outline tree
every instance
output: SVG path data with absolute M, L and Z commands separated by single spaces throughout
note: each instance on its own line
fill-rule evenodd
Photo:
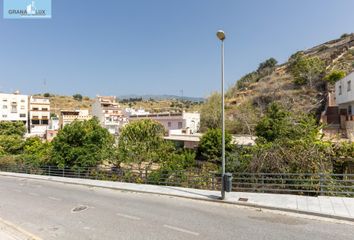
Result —
M 28 165 L 35 166 L 39 167 L 37 166 L 45 165 L 51 162 L 51 150 L 52 150 L 50 142 L 44 142 L 38 137 L 32 137 L 25 140 L 24 145 L 24 150 L 22 156 L 21 156 L 23 161 Z
M 218 163 L 221 161 L 222 153 L 222 131 L 219 129 L 209 129 L 201 138 L 199 143 L 198 150 L 198 155 L 203 159 L 211 162 Z M 232 148 L 232 146 L 231 142 L 232 138 L 231 135 L 226 133 L 225 138 L 225 149 L 228 153 Z
M 326 75 L 325 79 L 328 83 L 333 84 L 334 84 L 338 81 L 346 76 L 346 73 L 344 71 L 338 70 L 333 70 L 332 72 L 327 75 Z
M 75 121 L 62 129 L 54 139 L 52 143 L 53 147 L 52 154 L 53 159 L 59 166 L 80 167 L 91 167 L 96 166 L 106 160 L 112 160 L 114 157 L 114 138 L 108 131 L 108 130 L 100 126 L 99 121 L 95 118 L 87 121 Z
M 265 69 L 270 69 L 275 67 L 277 63 L 277 60 L 274 58 L 270 58 L 264 61 L 265 62 L 260 63 L 257 71 L 259 72 Z
M 75 94 L 74 93 L 73 98 L 78 101 L 82 101 L 83 97 L 81 94 Z
M 316 57 L 310 57 L 306 56 L 302 53 L 298 53 L 292 57 L 289 68 L 290 72 L 294 77 L 295 81 L 294 80 L 295 84 L 299 85 L 303 85 L 308 84 L 311 88 L 315 82 L 318 81 L 325 70 L 325 64 L 320 58 Z
M 22 137 L 23 137 L 26 131 L 26 127 L 24 123 L 20 121 L 14 122 L 1 121 L 0 124 L 0 135 L 16 135 Z
M 153 162 L 160 162 L 167 159 L 169 157 L 168 155 L 174 151 L 173 145 L 163 139 L 165 131 L 164 126 L 155 121 L 148 119 L 144 119 L 131 122 L 122 129 L 119 139 L 118 148 L 118 155 L 119 161 L 124 163 L 131 164 L 138 164 L 140 169 L 145 164 L 148 168 Z
M 0 148 L 3 153 L 10 155 L 14 155 L 21 154 L 23 150 L 24 142 L 21 136 L 17 135 L 0 135 Z
M 289 113 L 282 108 L 279 104 L 273 103 L 268 107 L 268 108 L 265 116 L 260 120 L 256 126 L 255 130 L 258 137 L 261 137 L 268 141 L 273 141 L 278 138 L 285 136 L 290 126 L 290 122 L 288 118 L 289 117 Z
M 259 140 L 265 139 L 268 143 L 274 141 L 278 139 L 283 139 L 285 138 L 293 140 L 304 139 L 316 140 L 319 135 L 319 131 L 320 127 L 317 126 L 316 119 L 311 116 L 303 115 L 298 115 L 292 114 L 284 109 L 282 106 L 276 103 L 272 103 L 268 108 L 266 113 L 264 117 L 260 120 L 255 129 L 256 131 L 256 135 L 261 139 Z
M 221 126 L 221 96 L 220 94 L 215 92 L 210 96 L 208 98 L 201 108 L 201 131 L 205 131 L 210 128 L 220 128 Z
M 49 93 L 44 93 L 43 96 L 48 98 L 49 97 L 52 95 Z

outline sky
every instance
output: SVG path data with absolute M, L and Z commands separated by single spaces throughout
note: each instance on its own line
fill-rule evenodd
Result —
M 80 0 L 52 0 L 52 19 L 46 19 L 0 19 L 0 92 L 11 92 L 18 90 L 25 94 L 31 94 L 48 92 L 57 94 L 70 95 L 77 93 L 92 97 L 97 95 L 164 94 L 182 95 L 197 97 L 206 97 L 214 91 L 220 91 L 220 42 L 216 37 L 217 30 L 222 29 L 226 32 L 225 49 L 225 74 L 226 88 L 231 86 L 242 76 L 258 67 L 259 63 L 271 57 L 276 58 L 281 64 L 293 53 L 339 37 L 344 33 L 354 32 L 354 0 L 266 0 Z M 2 1 L 0 0 L 0 14 L 4 11 Z

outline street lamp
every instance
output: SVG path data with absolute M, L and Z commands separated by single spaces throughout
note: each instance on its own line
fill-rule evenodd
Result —
M 224 99 L 224 41 L 226 37 L 224 31 L 220 30 L 217 32 L 217 36 L 220 41 L 221 39 L 221 94 L 222 102 L 221 106 L 222 110 L 222 114 L 221 118 L 222 124 L 222 180 L 221 199 L 224 200 L 225 198 L 225 149 L 225 129 L 224 110 L 224 104 L 225 106 Z

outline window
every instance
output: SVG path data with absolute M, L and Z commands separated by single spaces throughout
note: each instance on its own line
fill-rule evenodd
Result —
M 48 111 L 48 108 L 42 108 L 42 111 Z
M 20 118 L 22 118 L 26 117 L 26 114 L 20 114 Z
M 23 99 L 21 99 L 21 102 L 24 103 L 26 101 Z
M 7 118 L 7 115 L 2 115 L 3 118 Z
M 31 110 L 36 111 L 40 110 L 38 109 L 40 108 L 34 108 Z
M 182 127 L 182 122 L 178 122 L 178 129 L 181 129 Z
M 3 109 L 7 109 L 7 105 L 3 105 Z
M 348 81 L 347 84 L 347 90 L 348 92 L 351 91 L 351 81 Z
M 7 99 L 3 99 L 3 102 L 7 102 Z
M 48 120 L 42 120 L 42 124 L 44 125 L 48 125 L 49 124 Z
M 342 86 L 340 84 L 339 89 L 339 95 L 343 94 L 342 93 Z
M 348 107 L 348 115 L 352 115 L 352 106 L 350 104 Z
M 21 110 L 24 110 L 25 108 L 25 106 L 21 106 Z
M 17 106 L 12 106 L 11 111 L 11 113 L 17 113 Z
M 32 120 L 31 123 L 32 121 L 32 125 L 39 125 L 40 124 L 40 120 Z
M 168 122 L 168 127 L 171 127 L 171 122 Z

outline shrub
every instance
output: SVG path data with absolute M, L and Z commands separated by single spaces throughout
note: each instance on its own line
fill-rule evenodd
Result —
M 169 142 L 167 142 L 163 139 L 165 131 L 164 127 L 159 123 L 155 121 L 148 119 L 144 119 L 131 122 L 122 129 L 120 134 L 118 146 L 118 151 L 119 161 L 124 163 L 131 164 L 138 164 L 139 168 L 145 164 L 150 165 L 155 162 L 161 162 L 165 160 L 168 156 L 174 150 L 173 145 Z
M 259 72 L 265 69 L 270 68 L 274 68 L 276 66 L 277 62 L 277 60 L 273 58 L 270 58 L 264 61 L 265 62 L 260 63 L 257 71 Z
M 44 93 L 43 96 L 46 97 L 51 97 L 51 94 L 49 93 Z
M 317 139 L 319 135 L 319 126 L 317 126 L 316 119 L 311 116 L 303 115 L 295 115 L 287 111 L 281 106 L 273 102 L 268 108 L 265 116 L 260 120 L 255 129 L 256 130 L 256 134 L 259 138 L 258 142 L 263 139 L 268 142 L 274 141 L 278 139 L 290 139 L 294 140 L 305 139 L 309 139 L 313 141 Z
M 26 127 L 24 123 L 20 121 L 15 122 L 11 122 L 4 121 L 0 122 L 0 135 L 17 135 L 21 137 L 23 137 L 26 131 Z
M 91 167 L 96 166 L 106 160 L 111 160 L 114 156 L 114 151 L 113 147 L 114 143 L 114 138 L 106 129 L 101 126 L 96 118 L 84 122 L 76 121 L 64 127 L 54 139 L 52 143 L 53 147 L 52 154 L 53 161 L 59 166 L 82 167 Z
M 73 98 L 78 101 L 82 101 L 83 97 L 81 94 L 75 94 L 74 93 Z
M 339 80 L 345 77 L 346 75 L 347 74 L 343 71 L 337 70 L 333 70 L 332 72 L 327 75 L 326 74 L 325 80 L 331 84 L 334 84 Z
M 218 164 L 221 160 L 222 154 L 221 148 L 222 150 L 222 131 L 219 129 L 210 129 L 201 137 L 200 142 L 198 148 L 198 156 L 204 160 L 212 162 L 217 162 Z M 231 135 L 226 133 L 225 138 L 225 150 L 229 152 L 231 152 L 230 151 L 232 147 L 231 142 L 232 138 Z
M 293 57 L 290 62 L 289 69 L 294 78 L 294 83 L 298 85 L 303 85 L 308 84 L 311 88 L 314 84 L 314 83 L 320 79 L 325 70 L 325 64 L 320 58 L 316 57 L 311 57 L 305 56 L 301 53 L 299 53 Z

